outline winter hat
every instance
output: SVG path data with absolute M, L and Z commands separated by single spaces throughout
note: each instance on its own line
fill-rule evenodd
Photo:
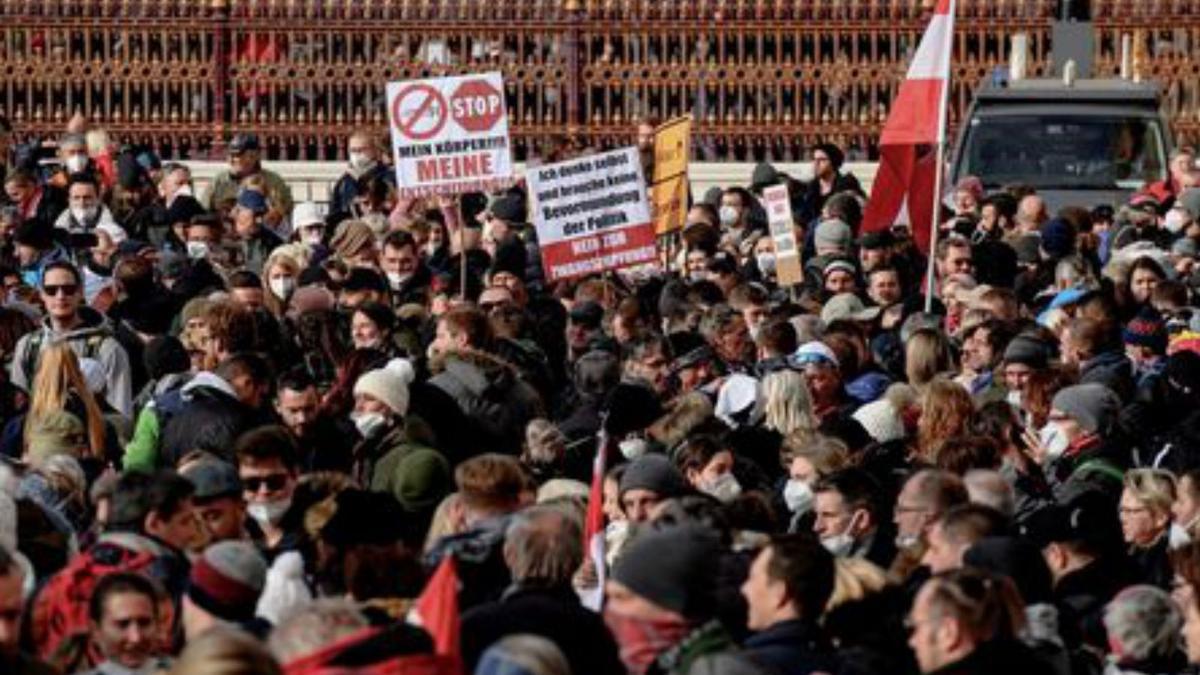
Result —
M 906 431 L 900 415 L 890 401 L 885 398 L 881 398 L 860 407 L 853 415 L 854 419 L 859 422 L 869 435 L 878 443 L 887 443 L 892 441 L 901 440 L 906 437 Z
M 320 214 L 318 206 L 309 200 L 295 205 L 292 214 L 292 225 L 294 229 L 298 230 L 302 228 L 309 227 L 316 225 L 324 225 L 324 219 Z
M 1122 336 L 1125 344 L 1147 347 L 1157 354 L 1165 353 L 1168 339 L 1166 323 L 1160 313 L 1148 304 L 1138 312 L 1123 329 Z
M 801 368 L 810 364 L 822 364 L 831 365 L 836 368 L 841 366 L 836 355 L 828 345 L 819 341 L 812 341 L 800 346 L 789 359 L 790 363 L 795 367 Z
M 387 405 L 397 416 L 406 415 L 409 404 L 409 384 L 416 378 L 411 363 L 405 359 L 396 358 L 388 362 L 384 367 L 367 372 L 360 377 L 355 384 L 353 392 L 355 396 L 368 395 Z
M 217 618 L 229 622 L 248 622 L 254 618 L 256 605 L 266 582 L 267 568 L 266 562 L 253 544 L 241 541 L 222 541 L 208 547 L 200 557 L 193 563 L 189 577 L 186 595 L 193 604 Z
M 1016 254 L 1017 261 L 1022 264 L 1034 265 L 1040 262 L 1040 257 L 1041 237 L 1037 234 L 1026 234 L 1015 239 L 1011 245 Z
M 880 313 L 882 308 L 876 307 L 866 308 L 861 299 L 853 293 L 840 293 L 829 299 L 821 309 L 821 320 L 827 325 L 841 319 L 848 319 L 860 321 L 873 321 Z
M 852 244 L 853 236 L 850 226 L 841 220 L 832 219 L 823 221 L 818 224 L 814 234 L 815 245 L 819 248 L 836 248 L 847 252 Z
M 550 501 L 566 498 L 576 498 L 584 500 L 588 499 L 590 495 L 590 486 L 578 480 L 566 478 L 555 478 L 547 481 L 538 488 L 535 501 L 540 504 Z
M 607 433 L 614 438 L 619 439 L 630 433 L 644 430 L 663 415 L 662 405 L 656 392 L 648 386 L 635 382 L 622 382 L 612 389 L 605 406 L 606 412 L 604 420 L 604 427 Z
M 732 428 L 754 425 L 762 414 L 763 402 L 760 382 L 756 378 L 743 374 L 731 374 L 720 387 L 713 415 Z
M 689 492 L 689 486 L 684 476 L 665 455 L 647 454 L 639 457 L 628 464 L 619 484 L 619 493 L 623 494 L 631 489 L 645 489 L 656 493 L 665 499 L 680 496 Z
M 347 220 L 340 224 L 330 242 L 330 246 L 339 258 L 348 258 L 354 256 L 367 246 L 374 243 L 375 238 L 370 226 L 358 220 Z
M 710 529 L 691 524 L 687 524 L 651 531 L 634 539 L 617 559 L 613 571 L 613 579 L 643 598 L 663 608 L 677 613 L 694 622 L 710 618 L 715 608 L 715 596 L 713 580 L 717 575 L 718 562 L 722 552 L 718 535 Z
M 1041 369 L 1046 367 L 1049 356 L 1049 350 L 1045 343 L 1034 337 L 1027 335 L 1018 335 L 1011 340 L 1004 351 L 1003 360 L 1004 364 L 1022 364 L 1034 369 Z
M 492 216 L 507 223 L 518 224 L 524 223 L 526 219 L 526 212 L 524 200 L 519 193 L 511 192 L 506 192 L 492 199 L 487 210 Z
M 1104 385 L 1096 383 L 1088 383 L 1066 387 L 1058 391 L 1052 400 L 1052 407 L 1075 420 L 1085 431 L 1100 434 L 1108 433 L 1115 421 L 1121 406 L 1120 400 L 1112 390 Z
M 185 478 L 194 486 L 193 498 L 198 502 L 206 502 L 224 497 L 240 497 L 242 493 L 242 487 L 237 469 L 230 463 L 214 457 L 189 463 L 180 473 Z
M 26 435 L 27 447 L 27 454 L 35 463 L 57 454 L 65 454 L 74 455 L 76 450 L 88 445 L 84 426 L 77 416 L 63 410 L 55 410 L 41 416 L 34 422 Z
M 1030 605 L 1051 602 L 1051 575 L 1039 548 L 1028 539 L 1008 536 L 989 536 L 975 543 L 963 554 L 963 564 L 1008 577 L 1013 581 L 1026 605 Z
M 1051 259 L 1059 259 L 1068 255 L 1074 250 L 1075 240 L 1075 231 L 1073 225 L 1061 218 L 1053 218 L 1042 227 L 1041 234 L 1041 247 Z
M 101 232 L 108 236 L 114 246 L 119 246 L 128 239 L 128 235 L 125 229 L 113 222 L 103 221 L 95 226 L 95 230 L 98 234 Z
M 576 363 L 575 368 L 575 385 L 579 392 L 585 396 L 598 397 L 605 397 L 620 380 L 620 360 L 610 352 L 602 350 L 593 350 L 582 355 Z
M 1186 189 L 1180 193 L 1176 200 L 1176 206 L 1186 210 L 1191 215 L 1193 219 L 1200 219 L 1200 188 L 1193 187 Z
M 190 359 L 180 340 L 176 337 L 167 335 L 155 338 L 147 344 L 143 353 L 143 363 L 150 378 L 157 379 L 169 374 L 186 372 L 191 368 Z
M 261 215 L 266 213 L 269 209 L 268 203 L 265 195 L 257 190 L 242 188 L 237 195 L 237 205 L 242 208 L 249 210 L 256 215 Z

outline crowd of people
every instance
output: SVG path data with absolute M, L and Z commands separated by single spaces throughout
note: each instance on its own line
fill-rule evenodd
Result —
M 1168 176 L 1115 207 L 1049 209 L 1035 189 L 966 179 L 951 187 L 932 252 L 919 251 L 909 226 L 863 231 L 864 193 L 833 144 L 815 146 L 807 183 L 760 163 L 749 183 L 694 196 L 684 226 L 657 264 L 569 280 L 547 281 L 522 184 L 492 194 L 404 199 L 375 138 L 357 132 L 327 207 L 293 202 L 286 180 L 262 167 L 255 135 L 233 138 L 226 170 L 198 191 L 186 166 L 107 142 L 103 132 L 74 130 L 32 151 L 7 153 L 0 213 L 0 351 L 7 368 L 0 392 L 0 671 L 7 673 L 474 673 L 481 675 L 916 673 L 1065 675 L 1186 673 L 1200 661 L 1200 320 L 1197 312 L 1200 173 L 1192 150 L 1177 150 Z M 760 193 L 786 184 L 803 261 L 802 280 L 783 284 Z M 637 140 L 647 167 L 654 161 L 650 134 Z

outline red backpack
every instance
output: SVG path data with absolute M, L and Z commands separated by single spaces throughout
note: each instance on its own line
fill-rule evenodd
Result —
M 63 569 L 50 578 L 37 594 L 32 605 L 30 624 L 32 643 L 37 654 L 44 659 L 50 659 L 59 649 L 84 639 L 90 633 L 89 603 L 93 592 L 100 579 L 109 574 L 120 572 L 134 572 L 158 579 L 155 569 L 159 557 L 150 552 L 133 550 L 112 542 L 101 541 L 74 559 Z M 88 643 L 86 663 L 93 665 L 103 660 L 93 644 Z

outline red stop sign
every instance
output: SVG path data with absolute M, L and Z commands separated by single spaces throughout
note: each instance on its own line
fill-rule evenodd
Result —
M 464 81 L 452 94 L 449 102 L 452 119 L 462 128 L 471 132 L 485 132 L 493 128 L 505 113 L 503 94 L 484 79 Z

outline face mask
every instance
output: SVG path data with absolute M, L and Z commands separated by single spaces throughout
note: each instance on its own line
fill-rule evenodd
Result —
M 435 255 L 439 251 L 439 246 L 435 243 L 430 242 L 424 245 L 424 252 L 427 258 Z
M 291 506 L 291 497 L 283 499 L 265 502 L 254 502 L 247 504 L 247 514 L 262 527 L 277 525 L 282 519 L 284 515 Z
M 82 224 L 89 222 L 98 214 L 98 207 L 84 208 L 78 208 L 72 207 L 70 210 L 71 215 L 77 223 Z
M 717 499 L 723 503 L 730 503 L 741 494 L 742 488 L 734 475 L 727 472 L 715 479 L 701 484 L 699 490 Z
M 726 226 L 731 226 L 737 222 L 739 214 L 739 212 L 737 208 L 730 206 L 721 206 L 719 209 L 719 214 L 720 224 Z
M 410 273 L 388 272 L 386 274 L 390 286 L 393 291 L 398 291 L 413 275 Z
M 175 195 L 176 197 L 181 196 L 193 196 L 193 189 L 191 185 L 187 184 L 183 184 L 177 188 Z
M 1191 541 L 1191 535 L 1186 527 L 1178 523 L 1173 521 L 1170 526 L 1168 533 L 1168 539 L 1169 549 L 1173 550 L 1187 546 Z
M 1055 461 L 1061 457 L 1068 447 L 1069 443 L 1066 437 L 1061 431 L 1058 425 L 1053 423 L 1049 423 L 1039 431 L 1039 439 L 1046 451 L 1046 457 L 1045 462 L 1050 463 Z
M 351 420 L 360 434 L 364 439 L 368 439 L 372 437 L 386 425 L 387 419 L 383 414 L 375 412 L 369 413 L 352 413 Z
M 807 482 L 797 479 L 789 479 L 784 488 L 783 497 L 789 511 L 796 515 L 806 514 L 813 507 L 814 495 L 811 487 Z
M 830 553 L 836 557 L 845 557 L 849 555 L 853 548 L 855 543 L 852 533 L 858 516 L 854 516 L 848 524 L 846 530 L 841 533 L 821 538 L 821 543 Z
M 1164 227 L 1172 233 L 1178 233 L 1187 223 L 1188 217 L 1183 210 L 1178 208 L 1173 208 L 1168 211 L 1164 217 Z
M 774 275 L 776 271 L 776 255 L 772 252 L 764 252 L 756 254 L 756 263 L 760 272 L 766 276 Z
M 633 460 L 645 454 L 649 445 L 645 438 L 627 438 L 619 442 L 619 449 L 623 456 L 628 460 Z
M 194 260 L 200 260 L 206 258 L 209 253 L 209 245 L 207 242 L 199 241 L 189 241 L 187 244 L 187 251 L 188 257 Z
M 606 525 L 605 530 L 605 537 L 607 542 L 613 542 L 622 541 L 628 533 L 630 528 L 630 523 L 626 520 L 613 520 Z
M 1022 402 L 1022 392 L 1019 390 L 1012 390 L 1007 392 L 1005 400 L 1015 409 L 1020 410 Z
M 367 153 L 349 153 L 349 164 L 353 169 L 361 171 L 369 167 L 372 163 L 372 161 Z
M 708 280 L 709 276 L 707 270 L 693 270 L 688 273 L 688 280 L 691 282 L 696 282 Z
M 288 277 L 277 277 L 269 280 L 269 285 L 272 292 L 279 300 L 287 300 L 294 291 L 296 283 L 295 279 Z
M 87 155 L 75 154 L 66 158 L 64 163 L 68 173 L 79 173 L 84 171 L 87 167 L 89 159 Z
M 911 549 L 919 543 L 920 539 L 917 535 L 909 534 L 904 534 L 896 536 L 895 543 L 898 549 L 903 550 Z
M 762 325 L 760 322 L 756 324 L 752 324 L 748 326 L 748 330 L 750 337 L 751 341 L 756 344 L 758 343 L 761 332 Z

